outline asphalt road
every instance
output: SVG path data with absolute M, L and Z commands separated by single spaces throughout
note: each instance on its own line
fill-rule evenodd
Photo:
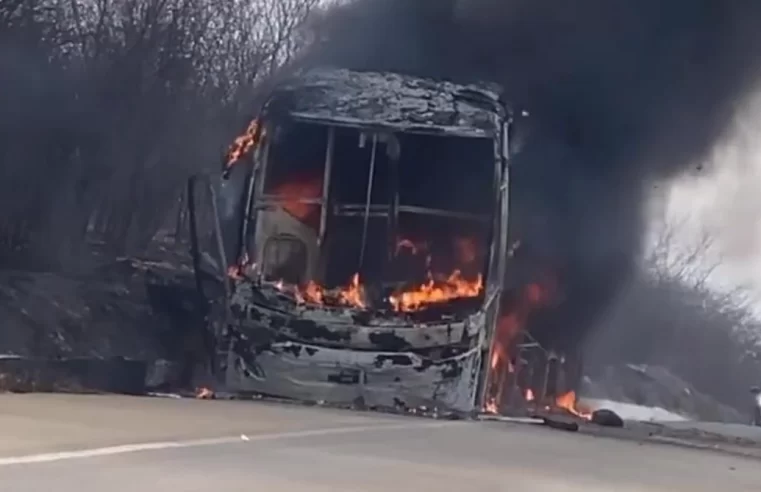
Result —
M 555 491 L 761 491 L 761 462 L 709 452 L 581 435 L 521 424 L 498 422 L 447 422 L 264 403 L 155 399 L 106 396 L 4 395 L 0 397 L 0 490 L 77 492 L 174 491 L 348 491 Z

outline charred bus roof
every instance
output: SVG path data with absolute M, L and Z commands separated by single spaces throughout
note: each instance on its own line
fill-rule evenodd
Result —
M 386 72 L 365 72 L 328 68 L 318 68 L 300 72 L 280 84 L 273 92 L 265 108 L 265 114 L 275 117 L 286 115 L 295 120 L 341 126 L 368 127 L 395 131 L 429 133 L 468 137 L 493 137 L 499 133 L 501 122 L 508 112 L 500 97 L 501 89 L 483 84 L 463 85 L 441 80 L 427 79 Z

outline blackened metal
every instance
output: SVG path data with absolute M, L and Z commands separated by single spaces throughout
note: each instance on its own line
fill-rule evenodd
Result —
M 548 371 L 547 386 L 545 394 L 545 398 L 550 402 L 554 402 L 559 395 L 558 390 L 558 385 L 561 366 L 559 357 L 553 357 L 548 365 Z
M 252 251 L 250 245 L 255 228 L 249 228 L 253 225 L 249 219 L 253 205 L 254 191 L 256 184 L 256 177 L 257 171 L 253 166 L 249 166 L 246 178 L 246 189 L 245 200 L 240 204 L 241 208 L 241 213 L 240 215 L 243 219 L 239 241 L 243 251 L 237 251 L 236 263 L 239 264 L 249 260 L 252 255 Z
M 446 379 L 454 379 L 459 377 L 462 373 L 463 369 L 461 365 L 454 361 L 448 361 L 442 366 L 441 375 Z
M 369 336 L 370 341 L 379 347 L 383 347 L 385 350 L 398 351 L 410 349 L 411 345 L 406 339 L 394 333 L 374 333 Z
M 200 297 L 204 299 L 206 298 L 203 288 L 203 283 L 201 277 L 201 255 L 199 241 L 199 235 L 197 219 L 196 196 L 195 190 L 198 177 L 192 176 L 187 183 L 186 191 L 187 197 L 189 216 L 190 242 L 196 288 Z
M 549 400 L 550 388 L 553 384 L 549 381 L 553 374 L 556 374 L 553 368 L 555 365 L 557 358 L 554 353 L 549 353 L 551 354 L 547 354 L 543 377 L 541 382 L 540 391 L 536 396 L 542 401 Z M 554 399 L 550 401 L 554 401 Z
M 375 169 L 377 157 L 378 143 L 378 134 L 372 134 L 372 144 L 370 166 L 366 194 L 366 199 L 363 217 L 363 229 L 361 242 L 359 263 L 357 271 L 359 272 L 363 271 L 365 253 L 369 222 L 369 216 L 372 196 L 375 173 Z
M 327 379 L 329 383 L 330 382 L 340 384 L 348 384 L 350 385 L 359 384 L 361 380 L 361 372 L 357 370 L 345 369 L 337 373 L 328 375 Z
M 317 242 L 319 248 L 324 242 L 326 232 L 327 220 L 329 212 L 329 201 L 330 189 L 334 159 L 335 137 L 335 128 L 331 127 L 328 132 L 328 140 L 325 161 L 325 167 L 323 181 L 322 200 L 322 204 L 320 219 L 320 223 Z
M 199 325 L 201 331 L 200 336 L 207 350 L 206 361 L 212 373 L 217 376 L 221 369 L 218 365 L 217 346 L 221 334 L 219 330 L 228 323 L 228 315 L 232 312 L 230 303 L 232 294 L 230 281 L 224 273 L 228 265 L 217 202 L 217 196 L 209 176 L 205 174 L 201 174 L 191 177 L 188 181 L 187 189 L 190 225 L 191 249 L 196 288 L 197 302 L 204 320 L 210 319 L 209 314 L 212 308 L 212 300 L 207 297 L 204 289 L 201 264 L 200 240 L 198 226 L 197 199 L 198 184 L 204 185 L 209 196 L 213 213 L 213 233 L 218 256 L 217 260 L 222 271 L 217 273 L 217 278 L 224 288 L 224 297 L 221 301 L 223 308 L 222 319 L 215 319 Z
M 310 320 L 293 318 L 282 327 L 289 328 L 298 336 L 303 339 L 321 340 L 330 342 L 349 341 L 350 335 L 346 332 L 341 332 L 333 331 L 324 326 Z
M 592 413 L 591 418 L 591 422 L 604 427 L 621 428 L 625 426 L 624 420 L 617 414 L 614 411 L 606 409 L 601 409 Z
M 544 425 L 550 428 L 558 430 L 562 430 L 572 432 L 577 432 L 579 429 L 579 424 L 569 418 L 565 418 L 557 416 L 546 416 L 542 418 Z
M 390 181 L 392 183 L 389 200 L 390 206 L 388 224 L 388 252 L 387 261 L 390 263 L 396 255 L 397 251 L 397 242 L 399 223 L 399 210 L 400 202 L 399 179 L 399 154 L 393 158 L 389 159 Z M 400 148 L 400 154 L 403 149 Z
M 493 137 L 501 130 L 495 126 L 495 115 L 504 116 L 505 109 L 499 99 L 499 94 L 492 89 L 475 85 L 466 86 L 444 81 L 424 79 L 392 73 L 364 72 L 325 68 L 317 68 L 300 73 L 276 89 L 268 104 L 274 113 L 288 113 L 291 117 L 305 121 L 332 123 L 336 125 L 371 127 L 412 132 L 438 132 L 445 134 L 479 137 Z
M 254 213 L 254 210 L 258 205 L 264 192 L 264 187 L 269 164 L 270 144 L 270 138 L 264 138 L 261 144 L 256 150 L 253 157 L 253 164 L 247 194 L 245 198 L 247 204 L 245 212 L 242 227 L 246 232 L 242 235 L 245 242 L 244 245 L 245 250 L 248 254 L 248 261 L 259 261 L 255 256 L 255 238 L 252 236 L 256 234 L 258 223 L 258 214 Z M 271 129 L 266 122 L 260 122 L 262 130 L 264 136 L 271 134 Z
M 509 156 L 504 155 L 504 149 L 509 146 L 509 142 L 505 143 L 503 139 L 508 138 L 513 121 L 509 120 L 501 129 L 499 143 L 495 142 L 495 153 L 500 163 L 505 164 L 496 170 L 495 180 L 499 183 L 497 198 L 500 209 L 497 215 L 498 219 L 494 224 L 494 233 L 499 233 L 498 237 L 493 237 L 492 258 L 487 285 L 494 285 L 495 276 L 499 284 L 494 287 L 495 292 L 501 293 L 507 267 L 507 252 L 510 239 L 510 225 L 509 218 L 511 197 L 509 192 L 510 180 L 510 165 Z M 482 374 L 483 381 L 479 404 L 482 406 L 486 404 L 486 392 L 490 386 L 491 371 L 484 370 Z M 488 338 L 490 342 L 487 355 L 487 360 L 491 360 L 495 348 L 493 344 L 497 343 L 494 333 L 489 333 Z M 492 260 L 497 269 L 497 273 L 491 271 Z M 487 328 L 493 330 L 497 325 L 493 323 Z

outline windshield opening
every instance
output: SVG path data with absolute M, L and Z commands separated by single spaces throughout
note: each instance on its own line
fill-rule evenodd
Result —
M 265 280 L 293 286 L 286 288 L 302 302 L 387 311 L 405 314 L 433 311 L 442 315 L 451 311 L 470 311 L 482 301 L 495 209 L 494 188 L 495 164 L 493 140 L 382 132 L 304 124 L 297 124 L 275 132 L 256 209 L 265 214 L 257 224 Z

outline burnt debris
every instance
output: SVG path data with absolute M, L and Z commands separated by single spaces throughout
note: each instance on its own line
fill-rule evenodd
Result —
M 623 419 L 619 415 L 612 411 L 607 409 L 602 409 L 596 411 L 592 413 L 591 418 L 591 422 L 598 425 L 605 427 L 621 428 L 624 427 L 625 423 Z

